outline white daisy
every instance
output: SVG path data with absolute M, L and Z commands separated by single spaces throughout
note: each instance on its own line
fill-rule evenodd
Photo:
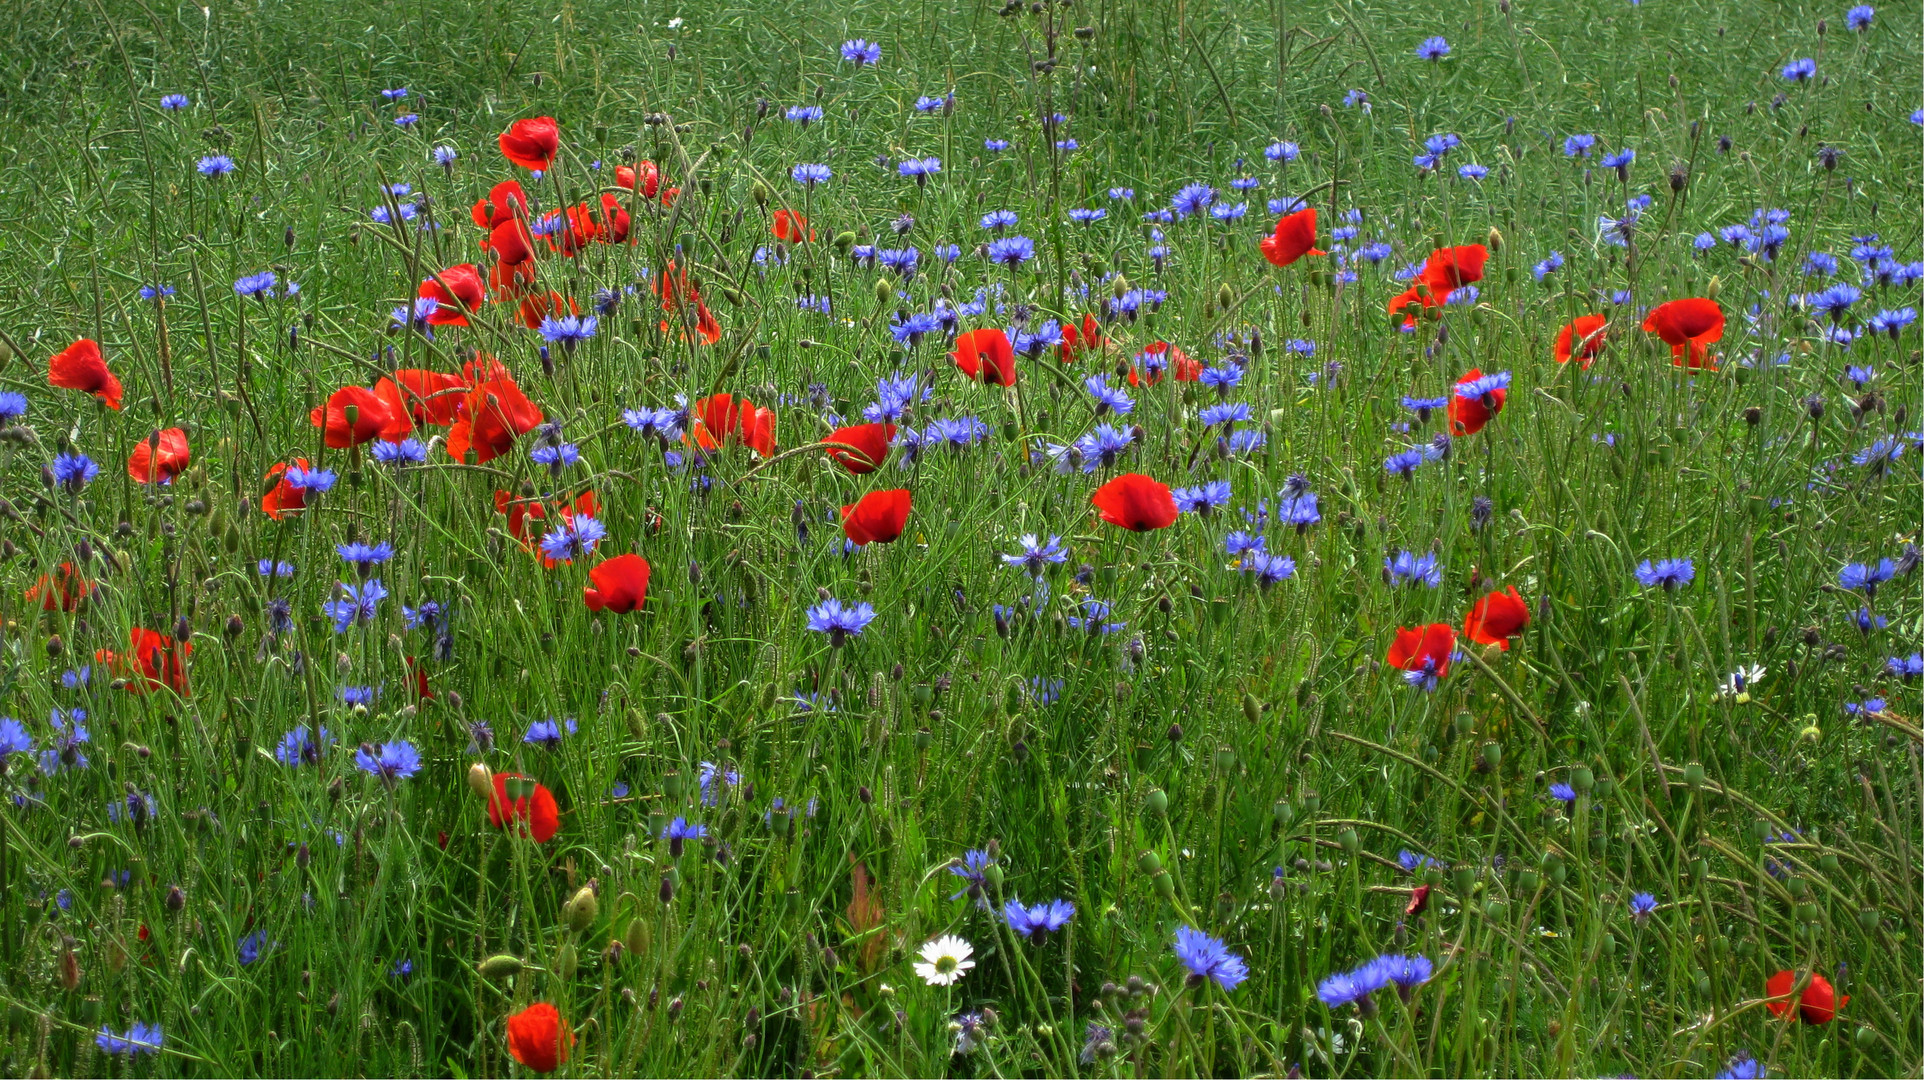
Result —
M 972 946 L 965 940 L 952 935 L 946 935 L 925 943 L 920 950 L 921 960 L 913 965 L 914 970 L 929 986 L 947 986 L 956 983 L 975 964 L 971 958 L 973 951 Z
M 1749 688 L 1766 675 L 1766 668 L 1753 665 L 1740 668 L 1728 675 L 1719 688 L 1718 696 L 1732 698 L 1739 704 L 1749 703 L 1750 699 Z

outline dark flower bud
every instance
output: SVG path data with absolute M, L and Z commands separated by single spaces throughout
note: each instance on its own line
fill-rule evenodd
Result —
M 1744 409 L 1743 415 L 1745 422 L 1749 425 L 1753 427 L 1757 426 L 1761 421 L 1762 411 L 1760 407 L 1756 406 L 1751 406 Z
M 1172 743 L 1179 743 L 1183 740 L 1184 732 L 1182 726 L 1178 723 L 1172 723 L 1167 730 L 1167 738 Z
M 186 901 L 184 892 L 178 884 L 170 885 L 164 899 L 165 909 L 171 913 L 177 913 L 183 909 Z
M 186 615 L 182 615 L 177 618 L 174 630 L 174 638 L 180 642 L 186 642 L 190 640 L 192 633 L 191 625 Z
M 1821 420 L 1825 411 L 1825 404 L 1823 398 L 1819 395 L 1813 394 L 1805 400 L 1805 406 L 1811 420 L 1816 421 Z

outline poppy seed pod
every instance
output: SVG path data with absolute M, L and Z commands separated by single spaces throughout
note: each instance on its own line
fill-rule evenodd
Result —
M 1338 832 L 1336 839 L 1338 843 L 1347 854 L 1354 855 L 1360 850 L 1360 838 L 1354 829 L 1346 827 Z
M 510 954 L 497 954 L 484 959 L 478 966 L 477 971 L 483 978 L 491 980 L 501 979 L 513 976 L 523 970 L 524 964 L 521 958 Z
M 1167 793 L 1161 788 L 1151 789 L 1145 800 L 1145 810 L 1152 816 L 1161 817 L 1167 813 L 1169 802 Z

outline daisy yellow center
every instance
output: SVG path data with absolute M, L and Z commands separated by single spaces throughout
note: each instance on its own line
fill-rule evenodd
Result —
M 937 958 L 933 965 L 938 974 L 947 974 L 953 972 L 958 967 L 958 961 L 954 956 L 944 955 Z

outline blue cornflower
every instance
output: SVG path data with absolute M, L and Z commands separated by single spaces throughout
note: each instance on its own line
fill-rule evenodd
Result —
M 683 817 L 677 816 L 661 830 L 660 838 L 669 844 L 671 858 L 679 859 L 683 855 L 685 841 L 690 840 L 700 840 L 708 835 L 707 827 L 698 823 L 690 823 Z
M 987 438 L 988 432 L 987 424 L 975 417 L 960 417 L 935 420 L 922 435 L 932 445 L 940 444 L 956 451 L 963 450 Z
M 1180 189 L 1172 199 L 1171 209 L 1178 217 L 1186 218 L 1207 209 L 1213 202 L 1217 193 L 1214 188 L 1204 183 L 1196 182 L 1187 185 Z
M 388 972 L 390 977 L 405 981 L 412 975 L 414 965 L 411 960 L 404 958 L 391 965 Z
M 919 185 L 925 185 L 928 177 L 941 171 L 942 164 L 940 159 L 935 157 L 906 159 L 899 163 L 898 172 L 902 177 L 915 179 Z
M 1903 658 L 1892 656 L 1886 659 L 1886 670 L 1890 675 L 1909 681 L 1924 676 L 1924 653 L 1914 652 L 1909 658 Z
M 987 871 L 994 863 L 993 857 L 985 850 L 969 849 L 959 858 L 952 861 L 948 868 L 951 874 L 964 880 L 964 887 L 948 897 L 952 901 L 967 895 L 981 909 L 988 910 L 987 895 Z
M 821 164 L 796 164 L 791 171 L 791 176 L 794 182 L 809 187 L 828 182 L 833 176 L 828 166 Z
M 0 717 L 0 763 L 12 755 L 24 753 L 31 754 L 35 748 L 35 742 L 20 722 L 10 717 Z
M 1511 372 L 1506 370 L 1482 375 L 1475 379 L 1467 380 L 1455 384 L 1454 391 L 1457 397 L 1473 401 L 1482 401 L 1486 408 L 1494 402 L 1489 396 L 1497 389 L 1507 388 L 1511 382 Z
M 1066 212 L 1068 217 L 1071 221 L 1086 225 L 1091 224 L 1106 218 L 1108 212 L 1105 208 L 1072 208 Z
M 1373 265 L 1378 265 L 1391 256 L 1394 251 L 1392 245 L 1380 241 L 1365 245 L 1358 249 L 1357 255 Z
M 1229 186 L 1234 190 L 1240 191 L 1253 190 L 1261 185 L 1261 180 L 1254 177 L 1240 177 L 1230 181 Z
M 784 113 L 784 118 L 805 127 L 810 123 L 822 120 L 824 115 L 823 109 L 818 106 L 789 106 Z
M 1866 597 L 1873 597 L 1879 585 L 1893 578 L 1897 572 L 1896 564 L 1890 558 L 1884 558 L 1874 565 L 1859 563 L 1848 564 L 1841 569 L 1838 576 L 1839 584 L 1844 589 L 1862 591 Z
M 1249 405 L 1242 402 L 1221 402 L 1206 406 L 1198 411 L 1198 420 L 1207 427 L 1226 426 L 1250 420 L 1252 415 Z
M 913 105 L 918 112 L 926 113 L 952 110 L 955 103 L 955 97 L 952 92 L 941 96 L 920 96 Z
M 1200 373 L 1198 380 L 1202 385 L 1215 389 L 1221 394 L 1225 395 L 1239 384 L 1243 376 L 1243 368 L 1234 364 L 1207 368 Z
M 883 249 L 876 252 L 876 259 L 883 267 L 906 279 L 913 277 L 919 261 L 919 251 L 912 246 L 901 249 Z
M 537 329 L 540 334 L 550 344 L 560 344 L 571 351 L 578 345 L 594 337 L 597 330 L 598 320 L 596 316 L 558 316 L 545 316 Z
M 163 95 L 158 104 L 165 111 L 178 111 L 190 108 L 191 102 L 187 95 L 176 93 Z
M 1005 209 L 998 209 L 985 214 L 980 220 L 979 224 L 982 229 L 991 231 L 1015 227 L 1018 223 L 1018 215 L 1013 211 Z
M 1692 248 L 1699 253 L 1706 252 L 1715 248 L 1718 242 L 1717 237 L 1710 232 L 1703 232 L 1696 235 L 1692 241 Z
M 565 443 L 551 446 L 546 445 L 536 447 L 529 452 L 530 459 L 537 464 L 547 465 L 550 469 L 558 473 L 561 469 L 578 463 L 580 457 L 579 448 L 574 444 Z
M 880 45 L 860 38 L 845 41 L 841 47 L 841 55 L 844 61 L 860 66 L 880 64 L 881 52 Z
M 10 391 L 0 392 L 0 421 L 11 421 L 25 415 L 28 406 L 26 397 L 21 393 Z
M 336 545 L 336 552 L 346 562 L 353 565 L 363 574 L 367 573 L 372 567 L 392 559 L 395 553 L 394 549 L 390 543 L 384 541 L 375 544 L 355 543 Z
M 1811 79 L 1816 74 L 1816 64 L 1813 58 L 1801 58 L 1792 61 L 1784 66 L 1780 73 L 1781 77 L 1788 81 L 1799 82 Z
M 1441 868 L 1441 864 L 1429 856 L 1403 849 L 1398 852 L 1398 864 L 1406 872 L 1413 873 L 1418 869 Z
M 451 170 L 455 162 L 459 157 L 459 153 L 455 147 L 444 145 L 436 145 L 430 153 L 433 161 L 447 170 Z
M 1292 557 L 1285 555 L 1273 555 L 1264 551 L 1252 552 L 1242 567 L 1254 576 L 1260 588 L 1267 589 L 1277 583 L 1295 576 L 1296 564 Z
M 158 1053 L 164 1046 L 164 1034 L 160 1025 L 135 1022 L 129 1027 L 124 1036 L 115 1034 L 111 1027 L 103 1025 L 96 1036 L 95 1041 L 100 1050 L 112 1056 L 133 1056 Z
M 1092 472 L 1098 469 L 1112 467 L 1133 442 L 1133 434 L 1106 424 L 1101 424 L 1075 442 L 1074 447 L 1082 455 L 1084 472 Z
M 1882 698 L 1872 697 L 1859 702 L 1846 702 L 1843 707 L 1845 714 L 1855 716 L 1869 716 L 1882 713 L 1888 708 L 1888 703 Z
M 1470 163 L 1459 166 L 1457 171 L 1460 178 L 1467 180 L 1480 181 L 1486 178 L 1489 172 L 1488 168 L 1479 164 Z
M 549 530 L 541 539 L 540 548 L 547 558 L 556 562 L 569 562 L 591 554 L 607 533 L 605 525 L 596 518 L 581 514 L 577 514 L 560 526 Z
M 1217 480 L 1193 487 L 1177 488 L 1171 494 L 1180 512 L 1194 513 L 1206 517 L 1216 510 L 1228 504 L 1232 494 L 1232 487 L 1229 481 Z
M 1237 456 L 1247 456 L 1263 449 L 1267 441 L 1266 433 L 1258 429 L 1249 428 L 1232 431 L 1229 435 L 1225 445 L 1230 454 Z
M 258 575 L 264 577 L 270 576 L 291 577 L 295 574 L 295 567 L 285 560 L 277 561 L 273 559 L 263 558 L 257 564 Z
M 1032 239 L 1018 235 L 998 238 L 988 243 L 987 256 L 990 261 L 1013 268 L 1017 267 L 1035 256 L 1035 249 Z
M 1661 587 L 1668 591 L 1690 584 L 1694 579 L 1694 562 L 1688 558 L 1677 559 L 1645 560 L 1635 569 L 1635 577 L 1646 587 Z
M 393 124 L 403 128 L 410 128 L 420 121 L 418 114 L 412 113 L 404 113 L 393 118 Z
M 1629 902 L 1629 911 L 1633 918 L 1640 923 L 1646 920 L 1657 909 L 1658 903 L 1653 895 L 1647 892 L 1638 892 L 1633 895 Z
M 1014 554 L 1002 554 L 1001 558 L 1005 565 L 1023 569 L 1032 576 L 1040 577 L 1048 565 L 1056 565 L 1066 562 L 1069 554 L 1061 545 L 1059 536 L 1051 536 L 1043 543 L 1036 534 L 1023 534 L 1018 541 L 1021 550 Z
M 1577 793 L 1571 785 L 1559 782 L 1550 784 L 1548 790 L 1549 795 L 1554 799 L 1567 805 L 1575 802 L 1577 798 Z
M 1432 62 L 1437 62 L 1449 55 L 1451 51 L 1450 45 L 1443 36 L 1433 36 L 1420 43 L 1414 54 L 1420 59 Z
M 1874 631 L 1884 629 L 1889 621 L 1883 616 L 1874 614 L 1868 607 L 1861 607 L 1855 615 L 1855 622 L 1860 632 L 1867 635 Z
M 372 455 L 377 461 L 386 464 L 420 463 L 426 461 L 426 447 L 418 440 L 410 437 L 397 443 L 391 443 L 384 440 L 377 441 L 373 444 Z
M 1840 264 L 1835 256 L 1825 252 L 1817 251 L 1810 251 L 1806 255 L 1803 271 L 1806 275 L 1816 275 L 1833 276 L 1838 273 Z
M 1346 93 L 1343 100 L 1344 107 L 1349 108 L 1361 107 L 1365 113 L 1371 112 L 1370 95 L 1365 91 L 1353 88 Z
M 1764 1075 L 1763 1068 L 1756 1058 L 1746 1051 L 1740 1051 L 1730 1059 L 1725 1068 L 1716 1074 L 1716 1080 L 1757 1080 Z
M 324 493 L 330 490 L 337 480 L 336 474 L 332 470 L 307 468 L 297 465 L 291 465 L 284 470 L 283 477 L 290 486 L 298 490 Z M 388 558 L 392 555 L 391 546 L 388 550 Z
M 1599 161 L 1600 165 L 1605 168 L 1624 170 L 1636 159 L 1636 150 L 1627 148 L 1616 152 L 1604 155 Z
M 314 730 L 306 725 L 286 732 L 274 753 L 275 759 L 285 766 L 294 767 L 305 765 L 319 765 L 323 758 L 323 749 L 329 739 L 329 730 L 323 726 L 319 730 L 317 743 Z
M 271 951 L 276 943 L 270 943 L 265 929 L 258 929 L 238 939 L 236 944 L 237 960 L 242 967 L 249 966 L 258 961 L 263 953 Z
M 56 456 L 51 467 L 56 484 L 70 492 L 76 494 L 100 473 L 98 466 L 84 454 L 76 452 L 66 452 Z
M 1400 551 L 1393 557 L 1386 557 L 1384 563 L 1384 578 L 1393 585 L 1421 583 L 1432 589 L 1440 586 L 1442 577 L 1435 553 L 1426 552 L 1420 557 L 1409 551 Z
M 1033 358 L 1039 356 L 1043 351 L 1063 344 L 1064 339 L 1060 324 L 1055 320 L 1045 320 L 1032 331 L 1017 331 L 1010 334 L 1013 350 L 1019 354 L 1026 354 Z
M 1541 282 L 1550 274 L 1562 268 L 1565 264 L 1565 260 L 1561 253 L 1553 250 L 1533 267 L 1533 273 L 1536 280 Z
M 233 287 L 236 294 L 243 297 L 264 296 L 271 296 L 278 279 L 275 273 L 270 270 L 243 276 L 236 280 Z
M 351 625 L 371 623 L 378 613 L 378 603 L 389 594 L 379 578 L 369 580 L 358 587 L 342 582 L 338 587 L 341 598 L 323 603 L 323 612 L 335 620 L 335 633 L 344 633 Z
M 1124 416 L 1133 410 L 1134 402 L 1122 389 L 1109 387 L 1106 375 L 1097 374 L 1084 379 L 1084 388 L 1095 400 L 1095 413 L 1099 416 L 1111 411 Z
M 1415 413 L 1419 423 L 1426 423 L 1433 413 L 1447 408 L 1448 397 L 1430 398 L 1418 398 L 1410 396 L 1404 396 L 1401 401 L 1403 407 Z
M 409 95 L 409 89 L 405 87 L 384 89 L 379 92 L 381 97 L 390 102 L 406 99 Z
M 1204 981 L 1213 981 L 1225 991 L 1231 991 L 1249 976 L 1249 969 L 1243 958 L 1229 951 L 1224 942 L 1185 924 L 1176 931 L 1173 950 L 1190 973 L 1188 981 L 1191 987 L 1200 987 Z
M 1025 938 L 1032 938 L 1036 935 L 1056 931 L 1067 925 L 1075 910 L 1074 904 L 1061 898 L 1033 906 L 1024 906 L 1017 897 L 1005 902 L 1002 912 L 1003 917 L 1013 932 Z
M 1567 157 L 1588 157 L 1596 142 L 1596 136 L 1591 134 L 1574 134 L 1567 137 L 1563 144 L 1563 151 Z
M 701 761 L 698 766 L 698 783 L 701 804 L 708 807 L 718 806 L 723 787 L 732 788 L 740 785 L 741 775 L 736 769 L 719 766 L 712 761 Z
M 1135 189 L 1128 187 L 1110 187 L 1107 194 L 1110 199 L 1116 201 L 1132 201 L 1135 197 Z
M 1316 991 L 1319 999 L 1326 1007 L 1333 1009 L 1366 1000 L 1369 992 L 1355 977 L 1353 973 L 1335 973 L 1318 982 Z
M 237 166 L 233 159 L 226 155 L 208 155 L 200 158 L 196 165 L 197 170 L 201 175 L 211 178 L 218 178 L 236 170 Z
M 993 153 L 997 153 L 1005 151 L 1009 148 L 1010 144 L 1008 140 L 991 138 L 984 140 L 984 149 Z
M 1401 476 L 1407 480 L 1413 478 L 1414 470 L 1424 462 L 1426 456 L 1418 449 L 1409 449 L 1391 455 L 1384 460 L 1384 468 L 1390 475 Z
M 1895 340 L 1903 330 L 1917 320 L 1918 313 L 1915 308 L 1907 306 L 1896 310 L 1881 310 L 1869 318 L 1867 325 L 1870 333 L 1887 333 Z
M 1413 955 L 1390 954 L 1380 957 L 1374 962 L 1375 970 L 1397 987 L 1398 993 L 1406 999 L 1410 990 L 1428 982 L 1433 976 L 1434 969 L 1433 962 L 1427 957 L 1419 954 Z
M 411 743 L 403 740 L 377 744 L 363 744 L 356 750 L 355 765 L 363 771 L 379 777 L 388 784 L 413 776 L 421 766 L 419 753 Z
M 67 769 L 88 767 L 88 758 L 80 750 L 81 745 L 91 743 L 90 733 L 83 724 L 87 717 L 86 710 L 76 709 L 65 711 L 54 709 L 50 711 L 50 725 L 53 735 L 49 748 L 39 754 L 39 765 L 42 772 L 50 776 Z
M 1278 141 L 1270 144 L 1263 151 L 1265 157 L 1273 162 L 1286 163 L 1296 160 L 1300 153 L 1299 147 L 1295 142 L 1287 141 Z
M 1880 437 L 1851 457 L 1854 464 L 1870 468 L 1873 473 L 1880 473 L 1892 463 L 1902 456 L 1905 446 L 1903 442 L 1893 437 Z
M 1242 202 L 1233 205 L 1225 204 L 1217 204 L 1210 207 L 1209 212 L 1212 218 L 1223 221 L 1238 220 L 1244 217 L 1247 211 L 1247 202 Z
M 341 687 L 337 693 L 338 698 L 345 704 L 352 706 L 371 706 L 377 700 L 379 693 L 379 687 L 361 686 L 350 686 Z
M 1239 558 L 1247 554 L 1263 551 L 1266 547 L 1266 537 L 1260 533 L 1254 533 L 1238 530 L 1230 533 L 1225 539 L 1225 551 L 1232 558 Z M 1251 569 L 1247 565 L 1243 569 Z
M 552 750 L 558 747 L 565 735 L 574 734 L 578 729 L 576 721 L 572 718 L 558 719 L 551 717 L 542 720 L 531 722 L 524 735 L 522 743 L 536 745 Z
M 807 628 L 812 631 L 827 634 L 832 647 L 841 647 L 849 637 L 859 635 L 876 617 L 875 609 L 868 602 L 861 602 L 851 607 L 834 598 L 829 598 L 807 610 Z
M 1852 306 L 1862 295 L 1861 291 L 1854 286 L 1841 282 L 1837 282 L 1818 292 L 1809 295 L 1805 300 L 1810 307 L 1828 314 L 1833 323 L 1839 322 Z
M 1282 523 L 1296 526 L 1299 533 L 1320 522 L 1321 518 L 1316 494 L 1309 489 L 1307 479 L 1300 475 L 1292 475 L 1286 480 L 1284 488 L 1278 493 L 1277 520 Z

